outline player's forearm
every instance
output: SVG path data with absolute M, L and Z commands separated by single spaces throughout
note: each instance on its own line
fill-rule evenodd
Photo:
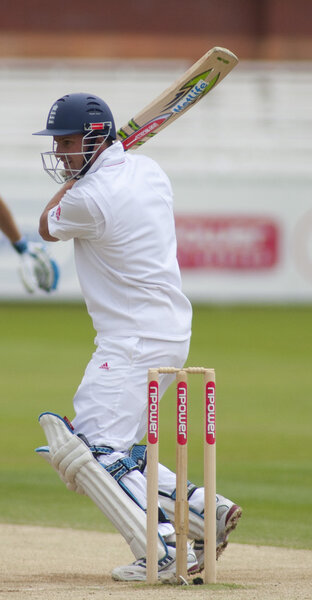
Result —
M 20 240 L 22 236 L 20 231 L 15 222 L 13 216 L 11 212 L 1 197 L 0 200 L 0 228 L 12 243 L 15 243 Z
M 48 214 L 51 209 L 52 208 L 58 204 L 60 200 L 54 203 L 52 203 L 53 198 L 48 204 L 41 215 L 39 222 L 39 233 L 43 240 L 48 241 L 58 241 L 58 239 L 50 235 L 48 225 Z

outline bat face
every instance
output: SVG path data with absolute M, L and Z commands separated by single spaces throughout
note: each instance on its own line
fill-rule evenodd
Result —
M 137 148 L 188 110 L 212 89 L 234 68 L 238 61 L 237 57 L 227 49 L 216 47 L 209 51 L 191 67 L 171 86 L 165 90 L 162 94 L 146 107 L 117 132 L 117 139 L 121 140 L 125 150 Z

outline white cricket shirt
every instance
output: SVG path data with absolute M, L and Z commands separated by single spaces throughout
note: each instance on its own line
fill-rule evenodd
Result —
M 48 218 L 49 234 L 63 241 L 74 239 L 75 262 L 81 287 L 94 328 L 100 335 L 135 336 L 177 341 L 190 337 L 192 312 L 190 303 L 181 290 L 181 278 L 176 256 L 176 242 L 171 185 L 167 176 L 155 161 L 147 157 L 129 152 L 125 153 L 121 143 L 117 142 L 103 152 L 96 160 L 86 175 L 67 191 L 57 207 L 50 210 Z

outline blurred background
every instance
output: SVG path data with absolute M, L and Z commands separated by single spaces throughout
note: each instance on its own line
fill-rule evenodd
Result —
M 44 206 L 59 188 L 42 169 L 40 152 L 50 150 L 50 139 L 31 136 L 45 126 L 48 112 L 55 100 L 66 93 L 81 91 L 100 95 L 111 106 L 118 128 L 124 125 L 214 45 L 226 47 L 239 57 L 239 65 L 201 102 L 137 151 L 156 159 L 170 176 L 174 192 L 179 254 L 184 289 L 194 305 L 193 335 L 189 363 L 216 367 L 218 392 L 218 491 L 243 505 L 244 518 L 233 539 L 243 542 L 311 548 L 311 415 L 312 243 L 311 165 L 312 161 L 312 0 L 121 0 L 72 1 L 2 0 L 0 27 L 0 191 L 28 239 L 38 239 L 38 220 Z M 33 448 L 46 442 L 36 418 L 47 409 L 72 418 L 72 398 L 92 352 L 94 332 L 84 306 L 75 273 L 71 243 L 49 244 L 49 251 L 62 267 L 59 289 L 55 294 L 26 294 L 17 272 L 19 258 L 0 232 L 0 378 L 2 431 L 0 445 L 1 521 L 48 524 L 100 529 L 107 527 L 100 512 L 85 498 L 69 493 L 51 469 L 35 455 Z M 198 432 L 202 391 L 198 383 L 191 400 L 194 419 L 189 476 L 199 483 L 202 476 Z M 161 452 L 167 464 L 174 465 L 174 391 L 164 407 Z
M 118 4 L 105 0 L 94 0 L 91 6 L 81 0 L 47 3 L 36 0 L 3 1 L 0 29 L 0 105 L 1 123 L 0 156 L 0 191 L 23 231 L 29 238 L 36 239 L 39 214 L 46 203 L 57 190 L 57 186 L 42 170 L 40 152 L 50 150 L 50 139 L 32 137 L 32 133 L 44 127 L 49 108 L 59 96 L 76 91 L 91 92 L 103 97 L 111 107 L 119 128 L 167 87 L 207 50 L 216 45 L 229 48 L 240 58 L 239 65 L 208 97 L 140 150 L 157 160 L 170 176 L 174 191 L 180 261 L 185 291 L 194 302 L 310 302 L 312 298 L 312 209 L 311 205 L 312 121 L 312 2 L 308 0 L 233 0 L 119 0 Z M 18 259 L 5 237 L 0 234 L 0 299 L 29 299 L 16 273 Z M 54 301 L 81 298 L 73 265 L 71 244 L 50 244 L 50 252 L 60 263 L 62 274 L 58 293 L 53 296 Z

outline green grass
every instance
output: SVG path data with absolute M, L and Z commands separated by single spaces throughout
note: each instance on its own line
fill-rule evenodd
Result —
M 311 349 L 312 307 L 217 307 L 195 306 L 192 343 L 188 364 L 215 367 L 217 379 L 217 490 L 243 505 L 244 514 L 240 526 L 232 536 L 234 542 L 277 545 L 312 549 L 311 500 Z M 38 415 L 46 409 L 73 417 L 72 399 L 94 347 L 93 340 L 95 334 L 84 306 L 79 304 L 5 304 L 0 304 L 1 437 L 0 442 L 0 520 L 4 522 L 37 524 L 113 531 L 113 528 L 89 499 L 67 491 L 54 472 L 34 451 L 34 447 L 47 443 L 38 422 Z M 202 390 L 200 377 L 190 377 L 189 405 L 190 409 L 189 478 L 198 484 L 202 484 Z M 175 394 L 173 385 L 161 402 L 161 460 L 173 469 L 175 462 Z

